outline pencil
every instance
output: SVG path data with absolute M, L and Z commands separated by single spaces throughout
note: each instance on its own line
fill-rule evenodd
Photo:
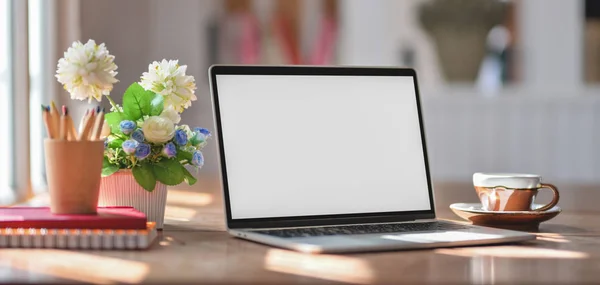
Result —
M 100 109 L 100 107 L 99 106 L 97 110 L 98 115 L 96 117 L 95 123 L 93 128 L 91 140 L 98 140 L 100 136 L 102 129 L 104 121 L 104 109 Z
M 80 123 L 78 129 L 78 140 L 82 140 L 82 134 L 89 118 L 89 110 L 86 110 L 86 112 L 82 118 L 81 117 Z
M 68 135 L 68 139 L 71 140 L 77 140 L 77 131 L 76 131 L 74 123 L 70 114 L 67 114 L 67 121 Z
M 85 128 L 85 120 L 87 120 L 89 114 L 89 110 L 86 110 L 85 114 L 84 115 L 80 120 L 79 126 L 78 128 L 78 132 L 80 135 L 83 131 L 84 126 Z
M 42 105 L 42 113 L 43 119 L 47 132 L 49 138 L 53 139 L 55 136 L 52 122 L 50 121 L 52 120 L 49 113 L 48 109 L 46 106 Z
M 54 138 L 57 138 L 60 126 L 60 116 L 55 104 L 54 101 L 51 101 L 51 107 L 50 111 L 51 121 L 53 125 L 54 134 Z
M 70 115 L 68 107 L 64 106 L 63 107 L 63 113 L 65 117 L 66 123 L 66 128 L 65 133 L 66 131 L 67 140 L 72 141 L 77 140 L 77 132 L 74 125 L 72 118 Z
M 62 140 L 67 140 L 67 136 L 68 132 L 67 127 L 67 121 L 66 116 L 68 111 L 66 107 L 66 106 L 63 105 L 62 108 L 62 114 L 60 117 L 60 137 L 58 137 Z
M 79 136 L 79 140 L 89 140 L 90 133 L 93 127 L 95 119 L 95 111 L 93 108 L 91 112 L 90 112 L 88 117 L 85 122 L 83 130 L 80 134 Z
M 97 117 L 98 119 L 99 113 L 99 106 L 98 106 L 94 109 L 92 109 L 91 114 L 90 120 L 92 121 L 88 124 L 90 124 L 90 128 L 87 136 L 87 140 L 93 140 L 94 133 Z

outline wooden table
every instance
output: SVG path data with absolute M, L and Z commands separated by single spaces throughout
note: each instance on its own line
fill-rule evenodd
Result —
M 149 251 L 85 251 L 6 249 L 0 250 L 0 282 L 27 282 L 154 283 L 250 283 L 254 284 L 275 283 L 326 283 L 337 282 L 359 284 L 392 283 L 530 283 L 581 283 L 600 282 L 600 213 L 565 211 L 555 219 L 542 224 L 537 240 L 518 245 L 491 246 L 344 255 L 308 255 L 269 247 L 233 238 L 221 231 L 224 227 L 220 196 L 216 193 L 179 188 L 169 192 L 169 207 L 167 213 L 167 226 L 156 244 Z M 437 187 L 445 195 L 437 196 L 439 217 L 456 219 L 446 206 L 457 197 L 451 193 L 463 191 L 468 184 L 444 184 Z M 600 192 L 595 187 L 584 188 L 595 192 L 596 202 Z M 577 192 L 582 195 L 588 190 Z

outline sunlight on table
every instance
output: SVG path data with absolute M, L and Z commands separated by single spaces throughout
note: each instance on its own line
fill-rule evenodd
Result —
M 563 236 L 559 234 L 547 233 L 538 233 L 537 236 L 537 240 L 541 240 L 546 241 L 560 243 L 569 243 L 572 241 L 570 241 Z
M 337 256 L 331 255 L 311 255 L 276 249 L 270 249 L 267 253 L 265 259 L 265 269 L 278 272 L 322 279 L 340 282 L 363 284 L 368 284 L 373 282 L 374 276 L 373 270 L 367 262 L 358 258 L 348 257 L 341 255 Z
M 181 207 L 169 205 L 167 205 L 165 211 L 165 220 L 184 221 L 189 221 L 196 215 L 197 211 L 193 209 L 186 207 Z
M 34 249 L 25 251 L 17 249 L 3 249 L 0 253 L 0 266 L 37 273 L 59 278 L 80 282 L 99 284 L 124 283 L 138 283 L 143 281 L 149 272 L 149 266 L 145 263 L 95 255 L 93 254 L 71 251 L 43 249 L 43 250 Z
M 173 204 L 183 206 L 204 206 L 208 205 L 212 203 L 214 199 L 212 194 L 181 190 L 169 189 L 168 191 L 167 202 L 168 204 L 173 205 Z

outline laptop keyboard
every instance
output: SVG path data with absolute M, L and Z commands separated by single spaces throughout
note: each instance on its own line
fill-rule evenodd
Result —
M 471 226 L 458 224 L 433 221 L 435 222 L 402 223 L 386 224 L 346 225 L 348 226 L 333 226 L 319 227 L 301 228 L 253 231 L 253 232 L 268 235 L 286 238 L 340 235 L 373 234 L 382 233 L 410 232 L 429 231 L 439 231 L 452 230 L 469 229 Z

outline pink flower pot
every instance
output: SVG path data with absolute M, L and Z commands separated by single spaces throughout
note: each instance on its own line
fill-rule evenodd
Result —
M 126 170 L 121 170 L 107 177 L 103 177 L 100 184 L 100 193 L 98 206 L 131 206 L 144 213 L 145 213 L 149 222 L 155 222 L 158 230 L 163 228 L 166 204 L 167 190 L 164 184 L 157 182 L 155 189 L 151 192 L 146 191 L 138 184 L 130 171 Z

